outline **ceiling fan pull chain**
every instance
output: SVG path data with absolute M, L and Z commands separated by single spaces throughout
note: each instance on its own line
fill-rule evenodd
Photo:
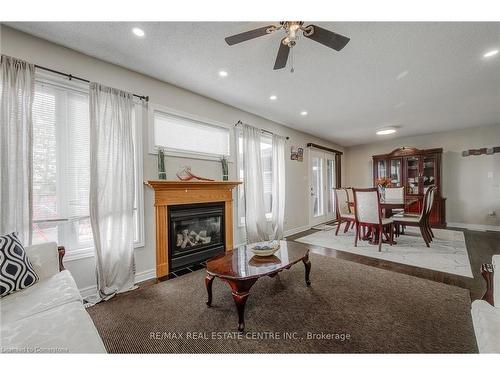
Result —
M 294 73 L 294 50 L 295 49 L 291 48 L 291 68 L 290 73 Z

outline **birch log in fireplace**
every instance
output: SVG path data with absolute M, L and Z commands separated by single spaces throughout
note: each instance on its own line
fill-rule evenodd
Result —
M 242 182 L 220 181 L 181 181 L 149 180 L 146 184 L 155 190 L 154 202 L 156 221 L 156 272 L 157 278 L 165 277 L 174 268 L 185 266 L 192 262 L 199 261 L 219 251 L 230 252 L 233 248 L 233 207 L 232 190 Z

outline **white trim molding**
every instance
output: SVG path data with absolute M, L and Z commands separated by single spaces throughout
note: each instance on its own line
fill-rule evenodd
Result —
M 483 224 L 479 224 L 459 223 L 452 223 L 448 222 L 446 227 L 454 227 L 478 231 L 500 231 L 500 226 Z

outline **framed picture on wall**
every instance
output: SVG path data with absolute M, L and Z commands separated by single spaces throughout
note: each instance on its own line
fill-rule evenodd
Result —
M 303 161 L 303 147 L 297 146 L 291 146 L 291 160 L 295 160 L 301 162 Z

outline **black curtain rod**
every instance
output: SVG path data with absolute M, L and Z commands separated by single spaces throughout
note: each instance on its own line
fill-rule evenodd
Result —
M 86 79 L 76 76 L 62 72 L 52 69 L 37 65 L 35 65 L 35 68 L 43 70 L 60 75 L 67 77 L 69 80 L 73 80 L 73 79 L 84 82 L 89 83 L 90 83 L 90 81 Z M 133 95 L 133 96 L 138 98 L 147 102 L 149 101 L 149 96 L 145 96 L 134 94 Z
M 270 131 L 264 129 L 260 129 L 261 132 L 266 133 L 273 135 L 273 134 L 275 134 Z M 243 124 L 241 120 L 240 120 L 234 125 L 235 127 L 241 124 Z M 291 139 L 287 136 L 286 135 L 286 140 L 287 140 Z

